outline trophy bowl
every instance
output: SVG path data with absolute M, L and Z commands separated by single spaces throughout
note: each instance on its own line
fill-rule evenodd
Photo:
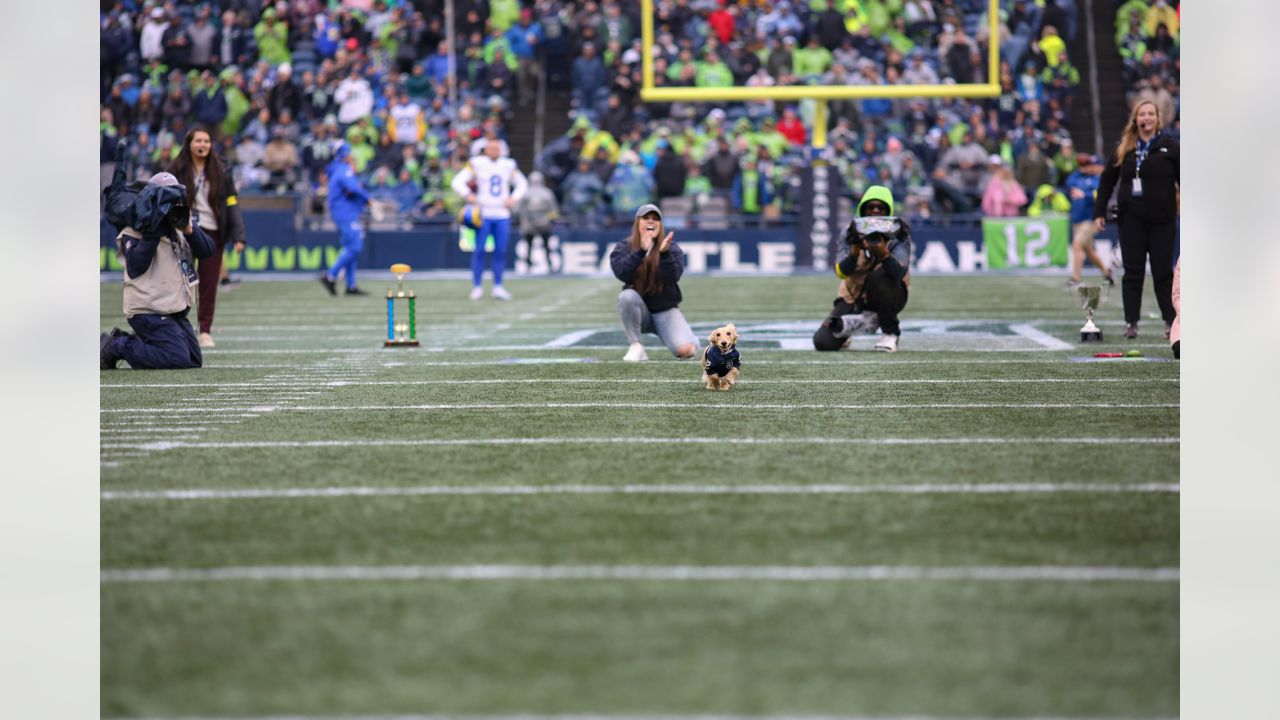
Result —
M 1080 329 L 1082 343 L 1103 341 L 1103 331 L 1093 322 L 1094 312 L 1109 299 L 1110 287 L 1105 294 L 1100 286 L 1080 285 L 1076 287 L 1077 298 L 1080 306 L 1087 314 L 1085 323 Z

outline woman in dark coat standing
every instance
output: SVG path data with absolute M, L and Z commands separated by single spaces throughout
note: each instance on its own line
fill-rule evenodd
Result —
M 243 219 L 238 205 L 237 192 L 230 170 L 214 150 L 210 131 L 198 126 L 187 132 L 180 153 L 169 169 L 187 189 L 189 205 L 193 212 L 193 220 L 214 242 L 216 251 L 213 255 L 196 262 L 199 281 L 198 316 L 199 343 L 202 348 L 214 347 L 211 331 L 222 265 L 224 248 L 231 242 L 236 252 L 242 252 L 245 246 L 245 235 Z
M 1176 313 L 1172 299 L 1174 252 L 1177 231 L 1180 147 L 1177 141 L 1161 132 L 1161 120 L 1157 106 L 1148 100 L 1135 105 L 1114 156 L 1102 174 L 1094 208 L 1094 223 L 1100 231 L 1105 227 L 1107 205 L 1113 190 L 1118 187 L 1118 213 L 1120 244 L 1123 258 L 1124 274 L 1122 285 L 1126 338 L 1137 338 L 1146 265 L 1149 256 L 1156 297 L 1166 326 L 1164 335 L 1167 339 Z

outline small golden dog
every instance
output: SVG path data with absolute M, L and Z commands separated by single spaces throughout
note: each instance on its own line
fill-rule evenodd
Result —
M 740 372 L 740 357 L 736 347 L 739 336 L 733 323 L 710 332 L 709 338 L 710 344 L 702 353 L 703 378 L 707 389 L 717 389 L 726 391 L 735 384 Z

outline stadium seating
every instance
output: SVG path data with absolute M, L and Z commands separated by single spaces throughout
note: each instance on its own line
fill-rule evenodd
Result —
M 501 138 L 512 117 L 513 88 L 492 85 L 509 74 L 495 63 L 495 51 L 511 47 L 505 35 L 485 32 L 487 17 L 459 19 L 457 107 L 451 107 L 434 57 L 444 29 L 404 2 L 376 3 L 369 13 L 341 8 L 323 9 L 319 17 L 303 2 L 278 19 L 239 11 L 234 29 L 204 6 L 178 4 L 175 17 L 153 18 L 151 6 L 102 13 L 102 162 L 111 163 L 115 137 L 128 136 L 139 146 L 127 159 L 141 175 L 163 166 L 192 124 L 211 117 L 243 192 L 310 193 L 322 180 L 324 153 L 306 153 L 323 124 L 328 138 L 344 136 L 360 114 L 371 145 L 389 128 L 399 90 L 410 92 L 422 113 L 423 131 L 410 152 L 374 152 L 364 172 L 368 177 L 385 165 L 396 183 L 408 182 L 422 199 L 407 213 L 418 219 L 450 218 L 456 198 L 442 204 L 427 197 L 426 157 L 438 154 L 445 182 L 462 167 L 472 141 L 491 125 Z M 735 84 L 914 82 L 935 76 L 940 82 L 969 82 L 986 78 L 986 3 L 982 0 L 839 0 L 831 16 L 820 2 L 739 3 L 702 0 L 687 4 L 688 13 L 658 16 L 655 55 L 667 69 L 691 64 L 685 75 L 670 71 L 659 80 L 667 86 L 725 82 L 726 68 Z M 1014 165 L 1027 150 L 1024 118 L 1042 135 L 1053 117 L 1063 136 L 1071 135 L 1069 108 L 1081 75 L 1066 50 L 1080 28 L 1078 0 L 1001 0 L 1001 77 L 1010 80 L 1002 97 L 990 100 L 867 101 L 831 103 L 832 122 L 845 128 L 857 157 L 831 158 L 845 163 L 846 197 L 853 200 L 869 182 L 890 184 L 909 206 L 931 215 L 954 213 L 962 206 L 946 188 L 946 154 L 976 122 L 985 125 L 980 147 Z M 579 58 L 581 46 L 591 42 L 603 57 L 606 79 L 599 88 L 556 87 L 556 82 L 587 78 L 557 58 L 549 92 L 574 96 L 573 114 L 615 163 L 620 150 L 638 149 L 650 170 L 659 134 L 670 131 L 686 164 L 699 164 L 719 136 L 727 139 L 740 164 L 757 158 L 771 168 L 769 214 L 787 216 L 792 209 L 788 189 L 793 170 L 805 161 L 803 145 L 767 142 L 765 118 L 782 116 L 783 104 L 725 103 L 721 122 L 709 122 L 711 105 L 639 103 L 639 2 L 579 7 L 542 3 L 555 12 L 534 14 L 545 27 L 553 23 L 565 31 L 553 46 Z M 1177 105 L 1177 4 L 1155 8 L 1143 0 L 1129 0 L 1118 6 L 1115 39 L 1127 66 L 1130 101 L 1140 94 L 1158 96 L 1166 104 Z M 141 57 L 140 37 L 147 23 L 163 22 L 168 36 L 189 31 L 202 15 L 219 30 L 208 64 L 195 65 L 170 52 L 150 63 Z M 260 107 L 271 109 L 265 136 L 279 123 L 282 103 L 301 127 L 295 143 L 302 165 L 290 173 L 265 173 L 260 166 L 262 129 L 252 123 Z M 267 21 L 286 24 L 290 74 L 259 52 Z M 337 102 L 352 68 L 368 82 L 373 108 Z M 891 140 L 903 145 L 917 174 L 903 176 L 900 162 L 885 155 Z M 227 105 L 225 113 L 200 114 L 202 94 Z M 812 129 L 812 104 L 793 104 L 808 136 Z M 545 172 L 554 191 L 564 175 Z M 608 196 L 593 217 L 608 218 Z M 680 52 L 694 48 L 704 53 L 700 60 Z M 1161 77 L 1163 88 L 1150 88 L 1152 74 Z M 293 83 L 296 93 L 278 90 L 281 82 Z M 1066 175 L 1054 170 L 1050 182 L 1061 183 Z M 413 52 L 392 54 L 406 41 Z M 762 144 L 780 152 L 759 156 Z M 1129 33 L 1131 17 L 1139 34 Z M 1065 27 L 1045 30 L 1054 21 Z

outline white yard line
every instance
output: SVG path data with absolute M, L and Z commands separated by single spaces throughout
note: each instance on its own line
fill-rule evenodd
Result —
M 361 380 L 271 381 L 208 383 L 131 383 L 101 384 L 100 388 L 236 388 L 289 389 L 293 388 L 359 386 L 395 386 L 493 384 L 697 384 L 696 380 L 684 378 L 482 378 L 477 379 L 399 380 Z M 1119 383 L 1132 384 L 1155 383 L 1179 383 L 1181 378 L 1124 378 L 1104 377 L 1014 379 L 1010 378 L 980 379 L 967 378 L 963 379 L 925 378 L 917 379 L 885 378 L 759 379 L 744 377 L 738 382 L 751 385 L 766 384 L 868 385 L 953 384 L 1045 384 L 1068 383 L 1087 385 L 1098 383 Z M 221 395 L 238 395 L 244 393 L 226 393 Z
M 1180 486 L 1174 483 L 1104 484 L 1076 483 L 991 483 L 987 484 L 808 485 L 528 485 L 502 486 L 340 487 L 292 488 L 195 489 L 150 491 L 103 491 L 100 498 L 105 501 L 285 499 L 314 498 L 495 495 L 501 496 L 552 495 L 850 495 L 877 494 L 1045 494 L 1068 493 L 1099 494 L 1128 493 L 1180 493 Z
M 732 411 L 767 409 L 796 410 L 923 410 L 946 409 L 1099 409 L 1172 409 L 1181 407 L 1178 403 L 917 403 L 850 404 L 786 403 L 730 403 L 718 404 L 607 402 L 543 402 L 539 403 L 449 403 L 393 405 L 295 406 L 252 405 L 196 408 L 168 407 L 138 407 L 101 409 L 100 413 L 188 412 L 192 413 L 243 412 L 347 412 L 368 411 L 377 412 L 400 411 L 459 411 L 577 409 L 617 409 L 650 410 L 685 409 L 703 411 L 721 410 Z
M 580 580 L 631 581 L 753 581 L 776 582 L 905 581 L 1078 582 L 1127 582 L 1178 583 L 1179 568 L 1104 567 L 1088 566 L 654 566 L 635 565 L 408 565 L 404 566 L 261 566 L 202 568 L 103 569 L 100 579 L 101 584 L 249 581 L 568 581 Z
M 1051 351 L 1073 350 L 1074 346 L 1050 335 L 1028 323 L 1010 324 L 1008 328 L 1018 335 L 1034 342 Z
M 509 345 L 467 345 L 425 346 L 404 352 L 458 353 L 487 352 L 528 352 L 561 350 L 607 352 L 625 352 L 625 347 L 618 345 L 576 345 L 565 347 L 554 347 L 543 344 L 513 344 Z M 268 348 L 254 349 L 246 348 L 226 349 L 220 348 L 207 351 L 207 357 L 236 354 L 313 354 L 331 353 L 372 355 L 386 353 L 385 348 L 373 341 L 368 346 L 333 348 L 326 347 L 304 348 Z M 1014 349 L 1004 348 L 905 348 L 912 352 L 921 353 L 955 352 L 972 353 L 1007 353 L 1012 352 L 1035 353 L 1053 350 L 1084 350 L 1042 333 L 1045 337 L 1043 341 L 1024 336 L 1037 344 L 1037 348 Z M 814 353 L 812 346 L 797 346 L 791 347 L 769 348 L 746 347 L 750 352 L 799 353 Z M 1126 343 L 1123 347 L 1168 347 L 1158 343 Z M 482 339 L 484 333 L 458 338 L 464 340 Z M 1049 341 L 1061 344 L 1053 347 L 1048 345 Z M 909 342 L 913 336 L 908 335 L 905 343 Z
M 731 715 L 715 714 L 687 715 L 604 715 L 600 714 L 554 715 L 525 714 L 505 715 L 455 715 L 398 714 L 394 715 L 362 715 L 336 716 L 281 715 L 242 717 L 218 717 L 210 716 L 188 717 L 165 717 L 111 718 L 107 720 L 1176 720 L 1175 718 L 1078 716 L 1067 717 L 1045 716 L 1012 716 L 1004 715 L 997 717 L 978 716 L 896 715 L 892 716 L 842 715 Z
M 714 714 L 682 715 L 635 715 L 569 714 L 553 715 L 520 713 L 508 715 L 458 715 L 424 714 L 368 715 L 305 715 L 233 716 L 114 717 L 106 720 L 1176 720 L 1175 718 L 1078 716 L 1064 717 L 1039 715 L 1035 716 L 1012 716 L 1004 715 L 997 717 L 980 716 L 896 715 L 736 715 Z
M 687 437 L 533 437 L 525 438 L 379 439 L 347 439 L 203 442 L 174 440 L 155 440 L 131 443 L 102 443 L 102 448 L 141 449 L 159 451 L 174 449 L 238 449 L 267 448 L 274 449 L 368 447 L 535 446 L 588 445 L 660 445 L 679 444 L 702 445 L 783 445 L 896 446 L 1040 445 L 1074 445 L 1097 446 L 1126 445 L 1178 445 L 1181 441 L 1175 437 L 1083 437 L 1073 438 L 1051 437 L 1009 438 L 987 437 L 911 438 L 848 438 L 826 437 L 811 438 Z
M 873 365 L 881 367 L 890 367 L 898 365 L 1016 365 L 1064 364 L 1062 359 L 1040 357 L 1027 359 L 985 359 L 889 360 L 883 355 L 866 354 L 879 359 L 855 360 L 768 360 L 752 359 L 750 365 L 817 366 Z M 512 359 L 481 359 L 469 361 L 416 361 L 410 351 L 402 351 L 396 354 L 389 354 L 354 367 L 359 370 L 389 367 L 446 367 L 505 366 L 514 364 Z M 305 371 L 292 363 L 268 364 L 205 364 L 205 370 L 280 369 L 294 370 L 297 374 L 309 376 L 323 374 L 312 371 Z M 591 357 L 575 358 L 586 364 L 626 365 L 639 368 L 635 363 L 625 363 L 619 357 L 615 359 L 600 359 Z M 682 369 L 696 364 L 674 361 L 668 362 L 647 363 L 641 367 Z M 625 348 L 610 348 L 621 353 Z M 562 363 L 566 358 L 562 357 L 555 360 Z
M 551 348 L 569 347 L 595 334 L 599 331 L 591 328 L 586 330 L 580 330 L 564 334 L 546 343 L 544 347 Z

